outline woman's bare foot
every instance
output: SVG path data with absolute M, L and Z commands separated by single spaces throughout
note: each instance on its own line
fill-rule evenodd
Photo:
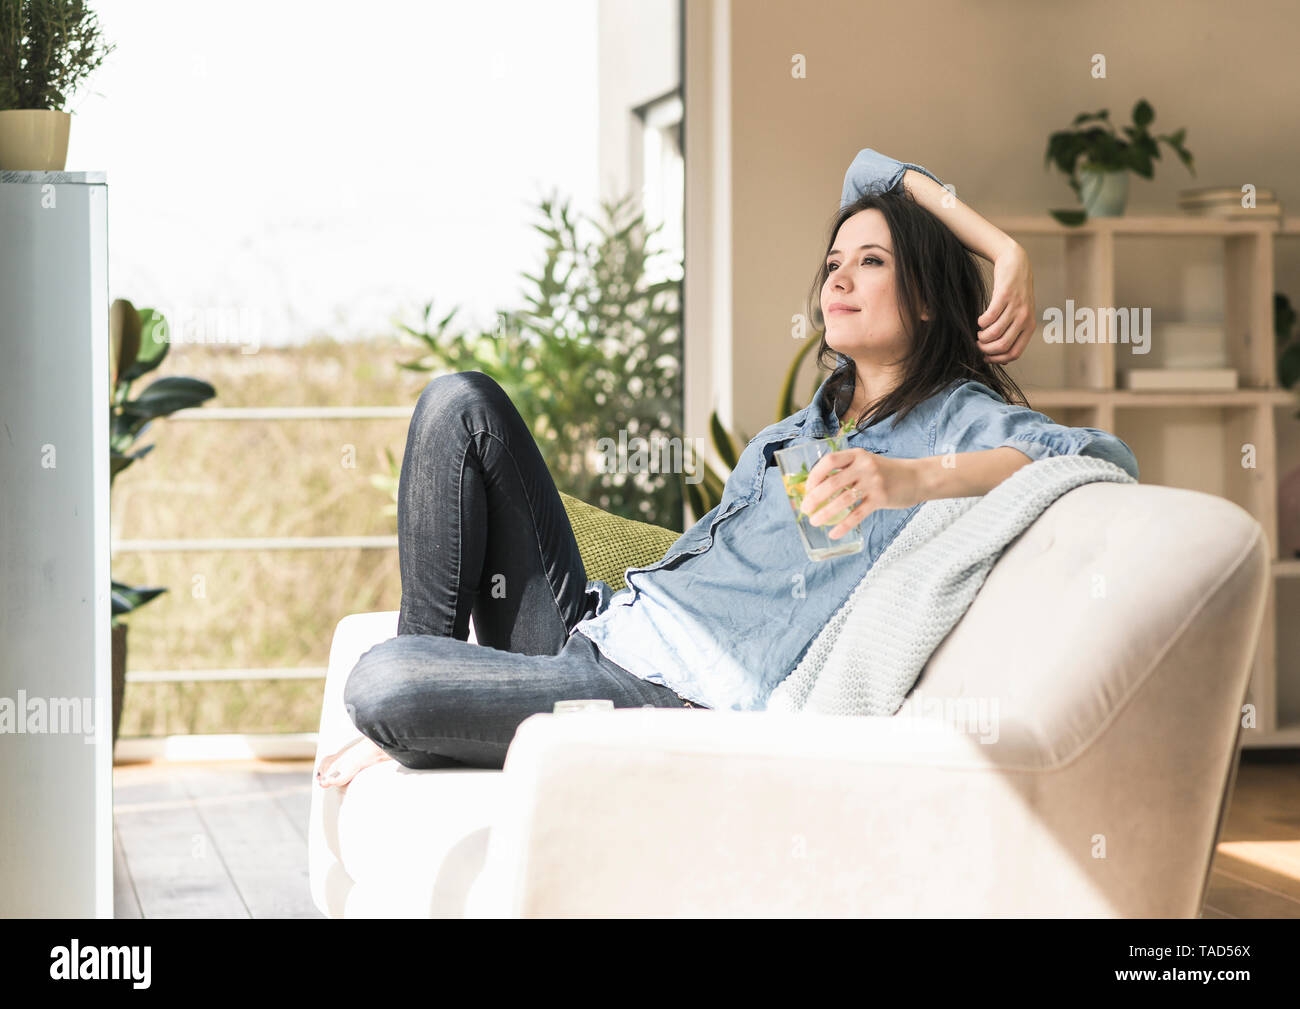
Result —
M 347 785 L 360 770 L 382 761 L 392 759 L 366 736 L 359 736 L 338 751 L 326 757 L 322 762 L 316 773 L 316 782 L 322 787 L 342 787 Z

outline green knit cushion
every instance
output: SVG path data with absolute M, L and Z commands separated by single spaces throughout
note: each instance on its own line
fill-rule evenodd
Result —
M 628 568 L 642 567 L 661 559 L 681 534 L 666 528 L 617 516 L 560 491 L 561 497 L 577 541 L 588 580 L 604 580 L 615 593 L 626 587 L 623 572 Z

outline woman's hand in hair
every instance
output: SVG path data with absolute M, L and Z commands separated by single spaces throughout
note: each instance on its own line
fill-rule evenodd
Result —
M 1005 364 L 1018 359 L 1027 347 L 1036 329 L 1033 276 L 1028 256 L 1019 244 L 1010 238 L 993 261 L 993 290 L 989 308 L 976 320 L 980 327 L 978 338 L 981 349 L 989 363 Z
M 921 500 L 919 474 L 913 460 L 889 458 L 855 447 L 831 452 L 820 458 L 809 472 L 801 509 L 813 525 L 820 525 L 854 502 L 859 502 L 844 519 L 827 532 L 835 540 L 853 529 L 875 510 L 913 506 Z M 820 514 L 813 514 L 828 504 Z
M 1018 358 L 1027 347 L 1036 327 L 1032 271 L 1025 251 L 1017 242 L 956 197 L 955 192 L 914 169 L 907 169 L 903 176 L 903 185 L 920 205 L 934 214 L 952 231 L 965 247 L 993 264 L 993 290 L 989 306 L 977 320 L 979 345 L 991 364 L 1005 364 Z

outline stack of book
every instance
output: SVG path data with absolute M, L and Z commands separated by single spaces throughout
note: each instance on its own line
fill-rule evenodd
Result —
M 1142 368 L 1119 371 L 1120 388 L 1138 391 L 1214 391 L 1233 390 L 1238 387 L 1238 372 L 1234 369 L 1170 368 Z
M 1281 207 L 1271 189 L 1255 188 L 1253 207 L 1242 206 L 1247 194 L 1241 188 L 1225 187 L 1180 190 L 1178 203 L 1181 210 L 1188 215 L 1237 219 L 1281 218 Z
M 1138 391 L 1224 391 L 1238 388 L 1238 371 L 1229 366 L 1223 325 L 1177 321 L 1157 322 L 1152 328 L 1150 344 L 1150 360 L 1140 362 L 1147 367 L 1125 367 L 1126 362 L 1117 366 L 1120 388 Z

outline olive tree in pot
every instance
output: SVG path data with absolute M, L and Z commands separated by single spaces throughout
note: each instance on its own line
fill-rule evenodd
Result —
M 162 314 L 150 308 L 138 310 L 126 299 L 116 299 L 111 306 L 110 319 L 112 377 L 110 400 L 110 490 L 117 475 L 154 449 L 152 443 L 136 449 L 136 441 L 148 431 L 154 419 L 170 415 L 177 410 L 197 406 L 216 395 L 211 384 L 190 377 L 170 376 L 156 379 L 132 400 L 131 385 L 161 364 L 170 346 L 166 320 Z M 123 703 L 126 665 L 127 625 L 120 619 L 167 590 L 162 587 L 133 587 L 113 580 L 111 586 L 112 620 L 112 740 L 116 745 Z
M 70 94 L 98 69 L 115 46 L 102 43 L 97 17 L 82 0 L 0 0 L 0 170 L 60 171 L 65 167 L 72 114 L 64 110 Z
M 499 313 L 491 329 L 454 322 L 458 307 L 438 317 L 428 301 L 416 326 L 399 323 L 401 333 L 420 345 L 421 356 L 398 367 L 415 372 L 482 371 L 501 385 L 533 432 L 542 457 L 561 492 L 625 518 L 675 528 L 681 524 L 682 501 L 671 473 L 640 466 L 634 446 L 629 458 L 618 457 L 612 445 L 621 438 L 657 445 L 681 424 L 681 264 L 655 238 L 663 223 L 649 225 L 633 194 L 602 202 L 599 216 L 570 215 L 570 201 L 555 194 L 541 199 L 534 228 L 547 238 L 537 271 L 524 274 L 523 307 Z M 387 487 L 401 471 L 389 454 L 390 474 L 376 481 Z

